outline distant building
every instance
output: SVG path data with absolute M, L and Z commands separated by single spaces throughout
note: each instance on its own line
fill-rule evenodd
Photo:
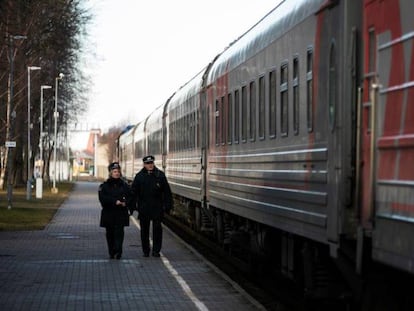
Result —
M 75 152 L 73 159 L 73 175 L 75 179 L 82 177 L 95 177 L 100 180 L 105 179 L 108 177 L 107 167 L 109 163 L 108 156 L 108 144 L 99 144 L 100 130 L 91 130 L 86 147 L 87 148 L 82 151 Z M 96 168 L 96 174 L 94 173 Z M 95 143 L 96 145 L 96 151 L 95 148 Z

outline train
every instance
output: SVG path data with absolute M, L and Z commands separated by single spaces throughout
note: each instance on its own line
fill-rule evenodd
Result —
M 225 248 L 230 248 L 241 256 L 253 253 L 270 258 L 273 268 L 292 280 L 301 280 L 307 292 L 315 296 L 333 290 L 328 281 L 332 263 L 353 295 L 360 297 L 367 277 L 375 267 L 412 280 L 414 271 L 414 201 L 414 23 L 411 16 L 414 11 L 414 0 L 284 0 L 219 54 L 197 74 L 177 90 L 142 121 L 123 132 L 118 139 L 118 155 L 125 177 L 132 180 L 142 165 L 142 157 L 151 154 L 155 156 L 155 164 L 165 172 L 175 197 L 182 208 L 174 213 L 196 231 L 204 232 Z M 385 281 L 383 293 L 399 281 Z

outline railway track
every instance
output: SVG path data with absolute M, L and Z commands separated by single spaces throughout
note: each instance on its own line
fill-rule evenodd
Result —
M 235 257 L 230 255 L 228 251 L 219 246 L 207 237 L 195 232 L 175 218 L 167 215 L 164 220 L 164 224 L 227 275 L 247 292 L 264 306 L 267 310 L 290 311 L 304 310 L 304 302 L 298 289 L 294 285 L 285 280 L 281 277 L 268 272 L 266 272 L 266 265 L 256 258 L 251 258 L 250 262 L 245 262 Z

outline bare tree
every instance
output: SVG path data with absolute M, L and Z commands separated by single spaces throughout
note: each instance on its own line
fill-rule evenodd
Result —
M 105 133 L 100 137 L 99 141 L 101 145 L 107 145 L 107 157 L 108 163 L 113 162 L 111 161 L 117 160 L 117 142 L 119 137 L 122 132 L 124 127 L 122 126 L 115 126 L 117 127 L 112 127 Z
M 16 141 L 16 148 L 12 158 L 13 168 L 14 184 L 22 183 L 27 176 L 25 166 L 27 162 L 27 135 L 23 134 L 29 122 L 33 125 L 31 147 L 34 153 L 38 151 L 40 110 L 40 84 L 55 85 L 55 79 L 61 72 L 65 74 L 65 78 L 59 86 L 58 111 L 58 133 L 62 132 L 70 121 L 74 120 L 86 110 L 86 99 L 83 94 L 87 93 L 90 82 L 79 67 L 79 61 L 82 50 L 82 43 L 87 37 L 87 25 L 93 16 L 82 7 L 82 0 L 57 0 L 53 1 L 45 0 L 30 1 L 24 0 L 0 0 L 0 66 L 0 141 L 5 141 L 7 130 L 14 126 L 14 135 L 10 139 Z M 43 69 L 33 74 L 31 84 L 31 114 L 32 118 L 28 121 L 27 108 L 27 66 L 39 66 Z M 46 132 L 51 131 L 54 125 L 52 111 L 53 98 L 49 95 L 45 100 L 44 128 Z M 10 49 L 13 49 L 14 76 L 13 83 L 14 88 L 12 113 L 7 115 L 7 104 L 10 100 L 8 96 L 10 88 L 9 81 L 10 71 Z M 2 148 L 0 183 L 5 179 L 5 160 L 7 156 L 7 149 Z M 10 36 L 16 35 L 26 36 L 25 40 L 20 40 L 10 47 Z M 46 142 L 45 155 L 50 154 L 54 141 L 49 138 Z M 15 119 L 9 118 L 15 114 Z M 46 156 L 46 161 L 51 158 Z

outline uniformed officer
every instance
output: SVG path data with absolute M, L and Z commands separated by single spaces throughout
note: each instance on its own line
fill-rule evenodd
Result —
M 122 248 L 124 237 L 124 226 L 129 226 L 129 215 L 127 203 L 131 198 L 131 194 L 129 186 L 121 177 L 121 168 L 118 162 L 113 162 L 108 166 L 109 174 L 109 178 L 99 186 L 98 196 L 102 207 L 100 222 L 100 226 L 106 228 L 106 237 L 110 259 L 121 259 L 122 253 Z
M 172 196 L 169 184 L 164 173 L 154 165 L 155 156 L 149 155 L 143 158 L 143 167 L 136 175 L 132 184 L 131 189 L 138 210 L 141 230 L 141 239 L 143 255 L 148 258 L 151 250 L 149 238 L 150 224 L 152 220 L 153 241 L 152 256 L 159 257 L 162 245 L 162 221 L 164 212 L 169 213 L 173 207 Z

